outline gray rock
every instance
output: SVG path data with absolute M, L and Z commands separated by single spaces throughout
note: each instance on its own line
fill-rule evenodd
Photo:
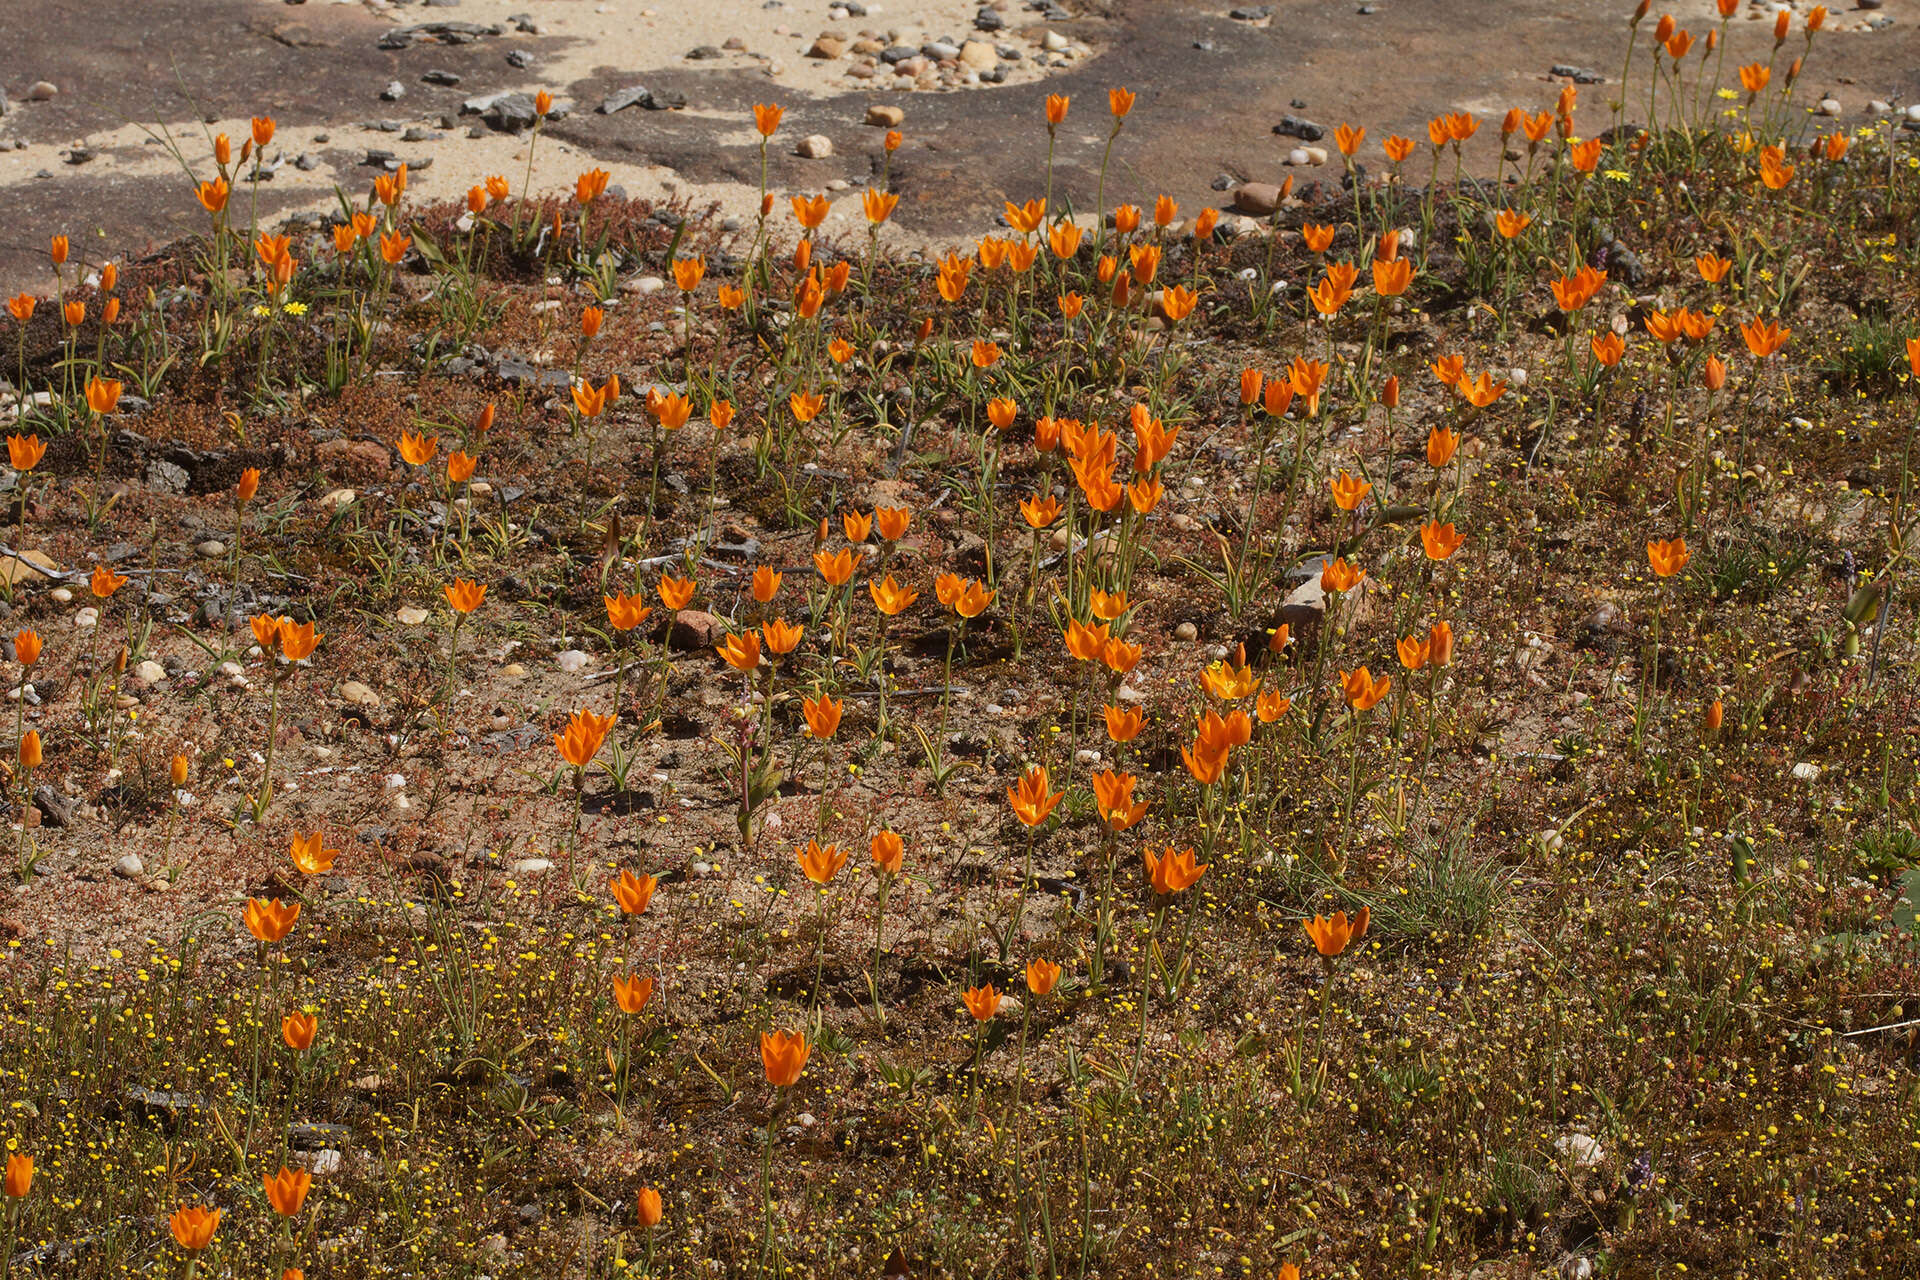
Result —
M 974 25 L 977 30 L 990 32 L 1004 29 L 1007 25 L 1005 19 L 995 10 L 989 6 L 983 6 L 977 11 L 974 21 Z
M 1275 135 L 1292 137 L 1311 142 L 1319 141 L 1325 137 L 1327 131 L 1324 126 L 1298 116 L 1288 115 L 1272 128 Z
M 1271 17 L 1272 9 L 1271 5 L 1260 5 L 1256 6 L 1242 6 L 1231 9 L 1228 14 L 1230 19 L 1241 21 L 1260 21 Z
M 422 74 L 421 78 L 422 82 L 432 85 L 447 87 L 457 86 L 461 82 L 461 78 L 458 74 L 442 69 L 431 69 Z
M 618 90 L 604 98 L 597 110 L 600 114 L 610 115 L 633 106 L 649 104 L 652 96 L 651 91 L 644 85 L 633 85 Z
M 517 49 L 508 51 L 505 57 L 506 62 L 511 66 L 520 69 L 526 69 L 532 66 L 534 59 L 533 54 L 526 50 Z
M 185 492 L 190 480 L 188 473 L 178 465 L 164 460 L 156 459 L 150 461 L 146 469 L 146 483 L 148 488 L 158 493 L 171 494 L 181 494 Z
M 704 45 L 693 48 L 684 56 L 689 60 L 712 60 L 721 58 L 724 51 L 713 45 Z
M 405 87 L 399 80 L 389 82 L 379 95 L 382 101 L 396 101 L 404 97 L 406 93 Z
M 918 56 L 919 52 L 915 47 L 904 45 L 894 45 L 883 50 L 879 56 L 882 61 L 890 65 L 895 65 Z

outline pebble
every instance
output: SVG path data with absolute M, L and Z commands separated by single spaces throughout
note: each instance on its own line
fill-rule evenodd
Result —
M 807 52 L 806 56 L 813 58 L 830 60 L 840 58 L 846 49 L 846 41 L 838 36 L 822 33 L 814 42 Z
M 1294 148 L 1288 152 L 1286 163 L 1290 166 L 1304 166 L 1310 163 L 1309 153 L 1306 148 Z
M 59 587 L 50 592 L 50 597 L 54 602 L 62 604 L 71 603 L 74 597 L 72 591 L 65 587 Z
M 342 488 L 328 492 L 318 500 L 318 505 L 324 510 L 336 510 L 352 503 L 356 500 L 357 494 L 355 490 L 348 488 Z
M 544 873 L 553 869 L 554 864 L 550 859 L 534 857 L 519 859 L 513 862 L 510 868 L 514 873 L 523 875 Z
M 812 159 L 824 159 L 832 156 L 834 152 L 832 141 L 826 135 L 814 134 L 802 139 L 796 148 L 796 154 L 803 158 Z
M 1233 193 L 1235 208 L 1243 213 L 1259 216 L 1265 216 L 1274 213 L 1280 205 L 1281 190 L 1278 185 L 1266 183 L 1246 183 L 1236 188 Z
M 223 542 L 214 539 L 210 539 L 195 545 L 196 553 L 205 558 L 216 559 L 225 555 L 227 548 Z
M 37 102 L 50 100 L 58 94 L 59 89 L 53 82 L 42 80 L 33 84 L 27 92 L 27 100 Z
M 506 678 L 520 678 L 526 674 L 526 670 L 522 664 L 516 663 L 510 663 L 502 668 L 501 673 Z
M 1198 637 L 1198 630 L 1195 624 L 1189 621 L 1178 624 L 1174 632 L 1174 637 L 1177 641 L 1186 642 L 1196 641 Z
M 80 609 L 75 615 L 74 624 L 77 629 L 90 629 L 96 626 L 99 620 L 99 609 L 90 606 Z
M 576 674 L 584 670 L 592 660 L 586 652 L 575 649 L 570 649 L 561 652 L 555 656 L 556 664 L 564 671 L 570 674 Z
M 1909 120 L 1920 121 L 1920 103 L 1909 104 L 1905 109 L 1905 114 Z
M 1830 117 L 1836 117 L 1842 114 L 1842 105 L 1837 99 L 1827 98 L 1819 101 L 1819 110 L 1822 115 Z
M 403 626 L 416 626 L 428 620 L 430 614 L 426 611 L 415 606 L 407 605 L 399 608 L 396 612 L 396 618 Z
M 358 681 L 346 681 L 339 688 L 339 694 L 347 703 L 368 708 L 377 708 L 382 704 L 378 694 L 365 684 Z
M 136 678 L 150 685 L 159 684 L 167 679 L 166 669 L 158 662 L 148 659 L 141 662 L 135 667 L 134 674 Z
M 961 45 L 958 51 L 958 58 L 962 65 L 978 70 L 986 70 L 995 66 L 998 60 L 998 56 L 994 46 L 986 42 L 970 40 Z
M 1070 43 L 1066 37 L 1055 31 L 1049 30 L 1042 35 L 1042 47 L 1049 52 L 1063 52 L 1068 48 Z
M 665 283 L 661 277 L 653 276 L 644 276 L 621 285 L 623 292 L 637 293 L 641 296 L 648 296 L 661 290 Z
M 119 858 L 114 864 L 113 868 L 114 874 L 127 879 L 140 879 L 145 873 L 144 863 L 137 854 L 129 853 Z
M 1803 782 L 1813 782 L 1819 777 L 1820 767 L 1816 764 L 1808 762 L 1799 762 L 1794 765 L 1791 771 L 1791 775 L 1795 780 Z
M 1101 754 L 1098 750 L 1090 749 L 1082 749 L 1075 752 L 1075 762 L 1084 765 L 1094 765 L 1100 762 Z
M 405 96 L 406 92 L 405 86 L 398 80 L 389 82 L 379 95 L 382 101 L 396 101 Z

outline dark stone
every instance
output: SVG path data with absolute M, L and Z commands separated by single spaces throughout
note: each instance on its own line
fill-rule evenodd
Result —
M 1283 117 L 1280 123 L 1273 127 L 1273 134 L 1293 137 L 1310 142 L 1321 141 L 1327 135 L 1325 127 L 1317 123 L 1298 116 L 1289 115 Z

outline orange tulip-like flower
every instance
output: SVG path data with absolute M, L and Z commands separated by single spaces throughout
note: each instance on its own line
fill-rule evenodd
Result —
M 21 766 L 26 769 L 38 768 L 43 762 L 44 754 L 41 738 L 36 730 L 28 730 L 19 742 L 18 755 Z
M 32 1157 L 23 1153 L 12 1152 L 7 1155 L 4 1183 L 4 1193 L 7 1198 L 16 1200 L 25 1198 L 31 1191 L 34 1169 L 34 1161 Z
M 218 214 L 226 208 L 231 194 L 229 185 L 223 177 L 217 177 L 213 180 L 200 182 L 195 190 L 195 197 L 205 210 L 211 214 Z
M 1045 997 L 1055 988 L 1063 972 L 1061 967 L 1043 958 L 1035 958 L 1025 968 L 1025 978 L 1029 991 L 1036 997 Z
M 790 199 L 790 204 L 796 219 L 804 229 L 810 232 L 821 225 L 830 210 L 830 203 L 825 194 L 810 197 L 795 196 Z
M 789 408 L 794 418 L 802 424 L 811 422 L 820 412 L 824 406 L 824 396 L 819 393 L 812 393 L 796 391 L 789 396 Z
M 798 1032 L 790 1033 L 777 1029 L 773 1032 L 761 1034 L 760 1046 L 764 1070 L 769 1083 L 777 1087 L 790 1087 L 798 1080 L 803 1071 L 811 1049 L 803 1034 Z
M 454 583 L 444 586 L 443 591 L 450 606 L 458 614 L 469 614 L 478 609 L 484 600 L 487 588 L 484 584 L 479 584 L 469 580 L 457 578 Z
M 1429 650 L 1429 660 L 1436 666 L 1445 666 L 1451 663 L 1453 648 L 1453 633 L 1449 622 L 1443 620 L 1433 624 L 1430 629 L 1428 638 Z
M 678 611 L 685 609 L 694 597 L 697 587 L 695 580 L 688 578 L 680 578 L 670 574 L 663 574 L 657 586 L 657 591 L 663 605 L 669 610 Z
M 1023 519 L 1035 530 L 1047 528 L 1058 519 L 1061 509 L 1058 499 L 1050 495 L 1038 496 L 1022 500 L 1020 506 Z
M 1366 572 L 1351 565 L 1341 557 L 1337 557 L 1323 567 L 1320 581 L 1323 591 L 1344 593 L 1353 590 L 1366 576 Z
M 897 542 L 907 532 L 911 522 L 911 511 L 907 508 L 898 508 L 876 507 L 874 517 L 880 531 L 881 538 L 888 543 Z
M 291 618 L 283 617 L 276 620 L 276 637 L 282 656 L 290 662 L 297 662 L 310 656 L 322 637 L 315 631 L 315 623 L 311 621 L 296 625 Z
M 37 299 L 31 295 L 23 293 L 15 295 L 7 300 L 7 311 L 15 320 L 24 324 L 33 315 L 37 305 Z
M 1435 427 L 1431 429 L 1427 442 L 1426 455 L 1429 464 L 1436 468 L 1444 467 L 1451 461 L 1462 439 L 1461 435 L 1443 427 Z
M 1190 315 L 1197 305 L 1198 293 L 1181 285 L 1174 285 L 1162 291 L 1160 308 L 1170 323 L 1177 323 Z
M 759 638 L 755 632 L 747 631 L 728 635 L 723 644 L 716 647 L 716 651 L 728 665 L 741 672 L 751 672 L 758 667 L 761 657 Z
M 631 1015 L 638 1015 L 649 1002 L 654 988 L 654 979 L 650 976 L 642 977 L 630 974 L 625 977 L 614 976 L 612 983 L 616 1004 L 622 1012 Z
M 1763 149 L 1760 160 L 1760 174 L 1763 185 L 1770 190 L 1782 190 L 1790 183 L 1796 171 L 1795 166 L 1787 164 L 1775 148 Z
M 1702 721 L 1703 729 L 1709 734 L 1717 733 L 1721 729 L 1724 718 L 1724 707 L 1721 700 L 1715 699 L 1708 707 L 1703 715 Z
M 86 383 L 85 395 L 89 408 L 97 414 L 104 415 L 115 412 L 123 389 L 122 383 L 116 380 L 90 377 Z
M 580 318 L 580 330 L 584 338 L 596 337 L 604 322 L 604 309 L 596 305 L 583 308 Z
M 1421 527 L 1421 538 L 1424 549 L 1429 559 L 1443 561 L 1449 558 L 1465 541 L 1464 535 L 1457 533 L 1453 523 L 1442 524 L 1437 521 L 1429 521 Z
M 1702 279 L 1708 283 L 1719 283 L 1724 279 L 1732 265 L 1731 260 L 1711 254 L 1696 257 L 1695 266 Z
M 1384 675 L 1375 680 L 1366 666 L 1351 671 L 1342 670 L 1341 675 L 1343 693 L 1351 707 L 1357 712 L 1364 712 L 1372 709 L 1387 693 L 1392 679 Z
M 619 875 L 610 879 L 608 886 L 622 915 L 637 916 L 645 912 L 659 884 L 658 878 L 652 875 L 635 876 L 630 870 L 623 869 Z
M 14 654 L 23 667 L 29 667 L 38 662 L 43 649 L 43 638 L 36 632 L 30 629 L 22 629 L 14 638 Z
M 817 885 L 824 886 L 830 882 L 847 861 L 848 855 L 836 845 L 821 846 L 816 840 L 810 840 L 806 847 L 796 851 L 797 860 L 808 879 Z
M 657 1226 L 663 1217 L 663 1204 L 661 1193 L 654 1188 L 646 1187 L 637 1191 L 635 1198 L 636 1217 L 642 1226 L 650 1229 Z
M 1376 259 L 1371 265 L 1376 293 L 1389 297 L 1403 295 L 1410 285 L 1412 274 L 1412 260 L 1408 258 L 1396 258 L 1389 260 Z
M 1138 736 L 1145 724 L 1144 712 L 1139 708 L 1123 708 L 1116 704 L 1107 704 L 1103 710 L 1103 716 L 1110 740 L 1117 743 L 1130 742 Z
M 735 406 L 728 400 L 716 400 L 709 407 L 708 420 L 716 433 L 724 430 L 730 425 L 735 413 Z
M 422 466 L 431 461 L 437 452 L 437 437 L 431 437 L 403 430 L 399 443 L 399 451 L 404 461 L 411 465 Z
M 1727 366 L 1724 360 L 1717 355 L 1709 357 L 1702 367 L 1701 374 L 1702 385 L 1709 391 L 1719 391 L 1724 387 L 1727 376 Z
M 92 593 L 95 597 L 104 599 L 110 597 L 129 580 L 126 576 L 117 574 L 106 567 L 97 565 L 92 572 L 89 582 Z
M 1189 747 L 1182 747 L 1182 755 L 1191 776 L 1201 787 L 1216 784 L 1224 774 L 1230 758 L 1230 751 L 1211 749 L 1203 742 L 1197 742 Z
M 37 433 L 24 436 L 13 434 L 8 436 L 8 451 L 10 463 L 14 470 L 22 472 L 31 471 L 39 462 L 45 454 L 47 444 L 39 439 Z
M 1771 75 L 1771 69 L 1766 63 L 1754 63 L 1741 66 L 1739 70 L 1739 78 L 1742 86 L 1749 94 L 1757 94 L 1767 88 Z
M 1772 321 L 1764 322 L 1757 320 L 1740 325 L 1743 341 L 1754 358 L 1765 360 L 1783 348 L 1792 331 Z
M 1327 362 L 1298 357 L 1289 364 L 1288 379 L 1295 394 L 1308 400 L 1308 417 L 1317 416 L 1321 392 L 1331 368 Z
M 1412 153 L 1416 142 L 1411 138 L 1399 135 L 1391 135 L 1382 142 L 1382 147 L 1390 162 L 1397 165 L 1405 161 Z
M 283 1017 L 281 1026 L 283 1043 L 297 1052 L 304 1052 L 312 1046 L 317 1032 L 318 1017 L 295 1009 Z
M 862 209 L 870 224 L 878 226 L 889 218 L 897 206 L 899 198 L 897 194 L 869 188 L 862 196 Z
M 304 874 L 317 875 L 329 872 L 340 850 L 323 848 L 323 834 L 317 830 L 309 835 L 295 834 L 292 838 L 290 852 L 291 861 Z
M 244 505 L 250 502 L 257 493 L 261 476 L 261 472 L 256 468 L 246 468 L 235 486 L 235 497 L 238 504 Z
M 1364 905 L 1351 919 L 1341 910 L 1328 917 L 1318 915 L 1303 924 L 1321 957 L 1331 960 L 1343 954 L 1353 942 L 1363 937 L 1367 930 L 1370 912 Z
M 83 323 L 86 317 L 86 305 L 84 301 L 74 300 L 66 303 L 63 309 L 63 316 L 66 323 L 71 327 L 77 327 Z
M 1370 492 L 1373 487 L 1370 483 L 1353 476 L 1344 469 L 1330 481 L 1333 499 L 1339 508 L 1346 511 L 1354 511 Z
M 189 1253 L 198 1253 L 208 1247 L 217 1231 L 221 1215 L 221 1210 L 194 1206 L 177 1210 L 169 1218 L 170 1231 L 178 1246 Z
M 573 714 L 564 732 L 553 735 L 555 749 L 565 762 L 579 768 L 584 768 L 598 752 L 615 720 L 614 715 L 598 716 L 588 710 L 582 709 Z
M 906 606 L 921 598 L 919 591 L 910 591 L 895 581 L 892 574 L 887 574 L 887 581 L 866 580 L 866 592 L 874 598 L 874 607 L 891 618 L 901 612 L 906 612 Z
M 277 1173 L 264 1176 L 265 1193 L 273 1211 L 283 1217 L 292 1217 L 298 1214 L 311 1186 L 311 1174 L 305 1171 L 292 1171 L 283 1165 Z
M 412 244 L 412 237 L 397 232 L 391 233 L 382 232 L 380 236 L 380 255 L 383 261 L 391 265 L 396 265 L 404 259 Z
M 1398 657 L 1402 665 L 1410 671 L 1419 670 L 1427 664 L 1430 658 L 1431 648 L 1428 638 L 1416 634 L 1401 638 L 1396 645 Z
M 802 713 L 810 736 L 818 740 L 828 740 L 834 736 L 841 721 L 844 702 L 824 694 L 812 699 L 802 698 Z
M 1048 94 L 1045 105 L 1045 117 L 1050 130 L 1063 123 L 1067 116 L 1070 104 L 1070 96 L 1059 94 Z
M 831 555 L 823 550 L 814 553 L 813 563 L 822 578 L 829 586 L 838 587 L 846 585 L 850 580 L 861 559 L 845 547 Z
M 1009 802 L 1016 816 L 1025 826 L 1036 827 L 1044 822 L 1064 797 L 1065 792 L 1049 793 L 1049 774 L 1043 766 L 1033 765 L 1024 773 L 1015 787 L 1010 787 L 1007 792 Z
M 64 264 L 68 260 L 70 246 L 68 237 L 64 235 L 55 235 L 50 238 L 50 256 L 55 266 Z
M 1689 561 L 1690 555 L 1683 537 L 1664 541 L 1650 540 L 1647 544 L 1647 553 L 1650 565 L 1657 576 L 1671 577 L 1679 573 Z
M 1116 121 L 1124 118 L 1132 109 L 1136 100 L 1136 94 L 1124 88 L 1113 88 L 1108 91 L 1110 111 Z
M 1092 782 L 1097 807 L 1103 822 L 1113 831 L 1122 832 L 1135 825 L 1147 815 L 1150 807 L 1133 799 L 1137 779 L 1132 773 L 1122 773 L 1109 769 L 1093 776 Z
M 1518 238 L 1532 222 L 1531 216 L 1521 211 L 1510 209 L 1501 209 L 1496 216 L 1496 229 L 1502 238 L 1512 240 Z
M 1256 713 L 1261 723 L 1270 724 L 1278 721 L 1290 711 L 1291 701 L 1279 689 L 1264 690 L 1256 700 Z
M 287 936 L 302 909 L 301 903 L 284 904 L 277 898 L 271 899 L 251 898 L 243 913 L 243 920 L 250 933 L 262 944 L 275 944 Z
M 595 168 L 581 174 L 576 178 L 575 193 L 577 202 L 582 205 L 588 204 L 605 193 L 610 181 L 610 173 L 603 169 Z
M 784 113 L 784 108 L 773 104 L 756 104 L 752 109 L 756 128 L 763 137 L 770 137 L 777 129 Z
M 602 596 L 610 624 L 617 631 L 623 632 L 635 629 L 651 614 L 651 607 L 644 604 L 641 596 L 637 593 L 632 595 L 620 593 L 610 596 Z
M 1504 382 L 1494 383 L 1490 373 L 1484 371 L 1477 376 L 1463 379 L 1458 389 L 1463 398 L 1476 408 L 1484 408 L 1492 404 L 1502 396 L 1509 385 Z
M 1061 219 L 1052 224 L 1048 232 L 1048 246 L 1055 257 L 1064 260 L 1074 257 L 1078 250 L 1082 241 L 1082 232 L 1078 225 L 1065 219 Z
M 870 841 L 870 855 L 877 873 L 884 875 L 896 875 L 902 870 L 904 855 L 904 841 L 897 833 L 883 829 L 875 834 Z
M 999 1010 L 1004 997 L 990 983 L 982 987 L 966 989 L 963 993 L 963 1002 L 967 1011 L 977 1022 L 984 1023 L 995 1017 Z
M 1602 153 L 1604 144 L 1600 138 L 1590 138 L 1574 144 L 1568 148 L 1569 163 L 1577 172 L 1590 173 L 1595 171 Z
M 1600 365 L 1610 368 L 1617 366 L 1624 357 L 1625 351 L 1625 342 L 1622 336 L 1611 331 L 1596 333 L 1590 338 L 1590 347 L 1596 360 Z
M 1148 878 L 1156 894 L 1166 896 L 1184 891 L 1196 883 L 1209 868 L 1210 864 L 1197 864 L 1195 851 L 1191 848 L 1176 851 L 1170 847 L 1157 856 L 1152 850 L 1143 850 L 1143 857 Z

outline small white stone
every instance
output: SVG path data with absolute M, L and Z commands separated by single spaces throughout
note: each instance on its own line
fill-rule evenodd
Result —
M 392 773 L 384 777 L 383 784 L 387 790 L 401 790 L 408 784 L 404 775 L 397 773 Z
M 511 864 L 511 870 L 516 874 L 526 875 L 543 873 L 553 869 L 554 864 L 550 859 L 534 857 L 519 859 Z
M 1794 765 L 1791 771 L 1791 775 L 1795 780 L 1803 782 L 1812 782 L 1818 778 L 1821 768 L 1816 764 L 1808 762 L 1799 762 Z
M 1179 641 L 1189 643 L 1196 641 L 1198 637 L 1198 630 L 1195 624 L 1191 622 L 1182 622 L 1175 627 L 1174 638 Z
M 50 597 L 54 602 L 62 604 L 71 603 L 74 597 L 72 591 L 65 587 L 57 587 L 50 592 Z
M 577 674 L 586 668 L 591 660 L 589 654 L 576 649 L 569 649 L 556 654 L 555 661 L 562 670 L 570 674 Z
M 367 685 L 358 681 L 346 681 L 339 688 L 340 696 L 347 702 L 354 705 L 370 708 L 377 708 L 382 704 L 378 694 Z
M 1521 388 L 1527 385 L 1529 375 L 1527 370 L 1522 367 L 1511 367 L 1508 373 L 1509 382 L 1516 388 Z
M 137 879 L 145 874 L 144 864 L 137 854 L 129 853 L 116 860 L 113 869 L 115 874 L 128 879 Z
M 1049 30 L 1043 34 L 1042 43 L 1045 50 L 1049 52 L 1063 52 L 1069 47 L 1070 42 L 1066 37 L 1055 31 Z
M 510 678 L 518 678 L 525 675 L 525 667 L 518 663 L 510 663 L 502 668 L 501 675 Z
M 1286 161 L 1289 166 L 1304 166 L 1310 163 L 1309 152 L 1304 148 L 1295 148 L 1289 151 Z
M 156 684 L 165 680 L 167 676 L 164 666 L 150 659 L 140 662 L 136 667 L 134 673 L 137 678 L 149 684 Z
M 1836 117 L 1842 114 L 1843 108 L 1841 103 L 1837 99 L 1828 98 L 1820 100 L 1819 110 L 1822 115 L 1830 117 Z
M 318 504 L 322 509 L 331 510 L 336 510 L 350 504 L 356 500 L 357 494 L 355 490 L 348 488 L 342 488 L 330 491 L 318 500 Z
M 1325 148 L 1317 147 L 1309 147 L 1305 149 L 1309 163 L 1316 166 L 1327 164 L 1330 157 L 1328 152 Z
M 98 625 L 99 617 L 99 609 L 89 606 L 81 609 L 75 614 L 74 625 L 79 629 L 90 629 Z
M 214 539 L 208 539 L 196 545 L 196 553 L 205 558 L 216 559 L 225 555 L 226 549 L 224 542 Z
M 796 154 L 803 158 L 812 159 L 822 159 L 830 157 L 834 154 L 833 142 L 826 135 L 817 134 L 804 137 L 796 148 Z
M 430 615 L 427 611 L 411 605 L 399 607 L 394 617 L 403 625 L 411 627 L 419 625 L 427 621 Z

